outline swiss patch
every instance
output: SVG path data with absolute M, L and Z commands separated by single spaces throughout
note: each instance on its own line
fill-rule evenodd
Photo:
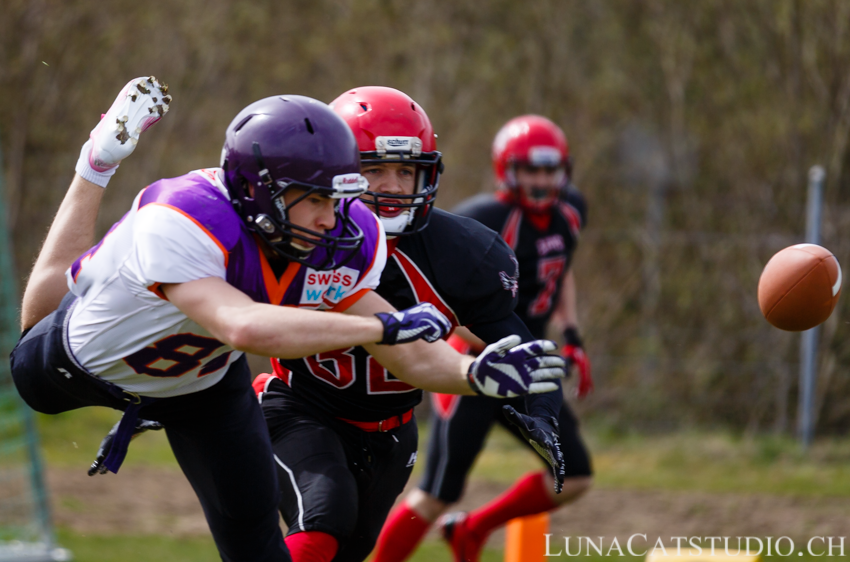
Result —
M 317 271 L 311 268 L 306 269 L 300 303 L 303 307 L 328 309 L 333 307 L 348 296 L 357 283 L 360 273 L 357 269 L 346 267 L 331 271 Z

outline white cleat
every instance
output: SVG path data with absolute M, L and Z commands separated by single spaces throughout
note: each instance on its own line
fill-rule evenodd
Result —
M 159 82 L 154 76 L 133 79 L 125 85 L 110 108 L 90 134 L 92 143 L 89 164 L 95 171 L 104 172 L 115 167 L 135 150 L 140 134 L 162 118 L 167 112 L 172 98 L 167 94 L 168 86 Z

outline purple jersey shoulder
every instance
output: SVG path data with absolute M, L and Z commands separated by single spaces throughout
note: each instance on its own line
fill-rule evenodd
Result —
M 231 251 L 237 243 L 245 230 L 243 222 L 226 196 L 202 174 L 193 172 L 182 176 L 159 180 L 146 188 L 140 198 L 139 209 L 152 204 L 158 204 L 170 207 L 190 218 L 217 240 L 226 251 Z

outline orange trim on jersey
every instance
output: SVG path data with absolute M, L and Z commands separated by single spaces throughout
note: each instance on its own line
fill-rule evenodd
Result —
M 89 260 L 90 260 L 91 256 L 87 256 L 80 261 L 80 267 L 77 272 L 73 277 L 73 282 L 76 283 L 79 276 L 83 268 L 85 262 Z
M 205 233 L 210 237 L 223 253 L 225 270 L 227 268 L 229 260 L 229 253 L 222 243 L 205 227 L 196 219 L 184 211 L 170 204 L 159 202 L 152 202 L 147 205 L 156 205 L 165 207 L 173 210 L 181 214 L 189 219 L 201 229 Z
M 432 304 L 450 320 L 454 327 L 460 325 L 459 319 L 455 313 L 432 286 L 430 282 L 413 261 L 400 250 L 396 250 L 392 257 L 395 259 L 409 283 L 414 293 L 414 297 L 418 303 L 424 302 L 428 302 Z
M 158 297 L 163 300 L 167 301 L 169 300 L 162 290 L 161 288 L 162 282 L 156 282 L 146 288 L 152 292 Z
M 290 262 L 286 270 L 279 280 L 277 278 L 261 248 L 258 247 L 259 254 L 263 275 L 263 279 L 270 304 L 279 305 L 281 304 L 285 294 L 294 277 L 300 268 L 301 264 L 294 262 Z
M 365 288 L 353 294 L 346 297 L 330 310 L 334 312 L 343 312 L 345 311 L 362 298 L 369 292 L 373 289 Z
M 519 231 L 523 214 L 521 208 L 516 207 L 511 210 L 500 234 L 502 238 L 505 242 L 512 250 L 516 250 L 519 235 Z

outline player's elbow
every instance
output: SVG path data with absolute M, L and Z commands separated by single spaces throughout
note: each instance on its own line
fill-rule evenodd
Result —
M 250 352 L 257 341 L 258 336 L 255 324 L 237 315 L 237 316 L 230 319 L 223 325 L 221 326 L 217 335 L 219 340 L 239 351 Z

